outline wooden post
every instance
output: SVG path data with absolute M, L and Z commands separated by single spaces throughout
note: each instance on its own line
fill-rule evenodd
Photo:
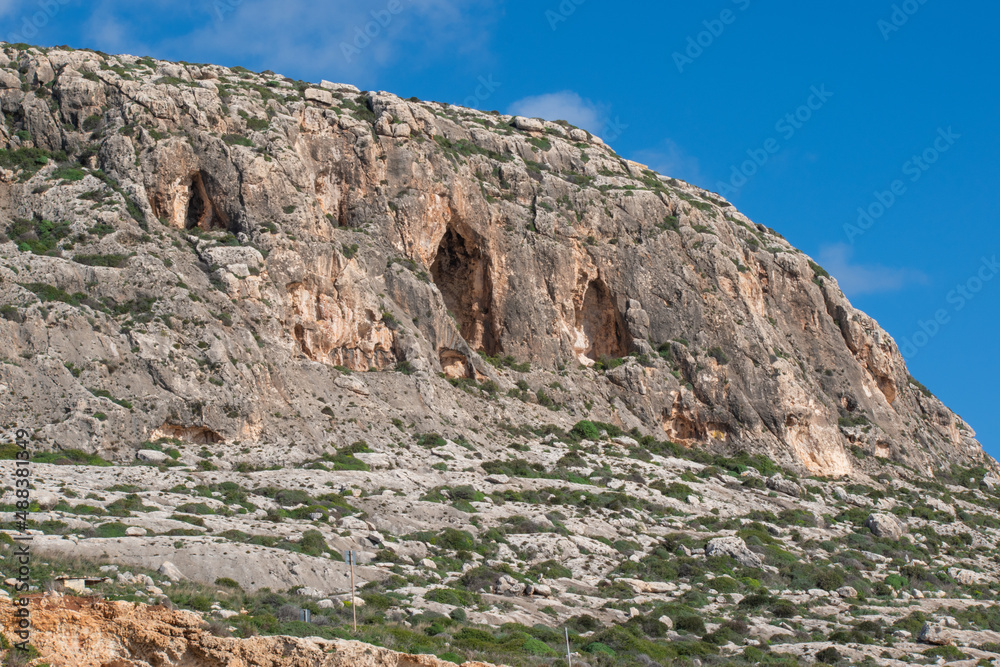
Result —
M 352 549 L 350 555 L 351 583 L 351 587 L 352 589 L 351 594 L 353 621 L 354 632 L 356 635 L 357 629 L 357 615 L 356 610 L 355 587 L 354 567 L 355 553 Z
M 566 641 L 568 667 L 572 667 L 571 654 L 569 639 L 568 634 L 568 628 L 564 628 Z

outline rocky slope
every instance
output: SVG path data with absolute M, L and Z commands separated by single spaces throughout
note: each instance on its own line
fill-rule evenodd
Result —
M 112 665 L 116 667 L 146 667 L 151 665 L 182 664 L 188 667 L 265 667 L 454 667 L 452 663 L 427 655 L 407 655 L 353 641 L 328 641 L 317 638 L 265 637 L 242 639 L 215 636 L 198 614 L 128 603 L 68 597 L 57 595 L 35 597 L 34 625 L 38 639 L 35 649 L 52 667 L 89 667 Z M 13 608 L 9 602 L 0 600 L 0 623 L 7 627 L 14 623 Z M 463 667 L 491 667 L 485 663 L 466 662 Z
M 620 158 L 598 138 L 571 126 L 359 91 L 344 84 L 294 82 L 276 74 L 80 51 L 0 45 L 0 385 L 1 443 L 18 427 L 31 432 L 34 592 L 65 589 L 131 602 L 168 604 L 199 612 L 213 625 L 206 633 L 193 617 L 158 609 L 133 612 L 163 625 L 134 631 L 173 648 L 149 652 L 126 638 L 131 607 L 52 597 L 34 643 L 49 658 L 70 634 L 49 637 L 59 623 L 96 623 L 107 638 L 93 664 L 222 665 L 204 647 L 238 653 L 246 665 L 325 664 L 359 649 L 334 640 L 359 639 L 404 653 L 532 666 L 558 661 L 567 627 L 576 665 L 769 664 L 989 661 L 1000 655 L 998 469 L 963 422 L 909 375 L 894 343 L 872 319 L 852 308 L 823 268 L 717 196 Z M 3 529 L 15 526 L 14 445 L 0 445 Z M 350 630 L 348 550 L 358 551 L 359 633 Z M 300 663 L 267 661 L 285 650 L 306 652 Z M 380 664 L 410 664 L 395 654 L 371 648 Z M 13 555 L 0 538 L 5 577 Z M 252 640 L 258 634 L 321 638 Z
M 820 474 L 843 475 L 855 468 L 848 447 L 924 469 L 987 462 L 969 427 L 911 379 L 894 341 L 870 318 L 851 307 L 832 278 L 773 231 L 750 221 L 718 197 L 620 158 L 597 138 L 563 124 L 503 116 L 325 83 L 316 87 L 272 74 L 67 50 L 6 45 L 0 58 L 0 100 L 5 116 L 0 207 L 8 242 L 1 246 L 3 421 L 31 428 L 41 442 L 127 460 L 142 442 L 165 437 L 232 450 L 253 461 L 293 457 L 348 438 L 385 442 L 385 414 L 440 431 L 550 419 L 539 391 L 576 417 L 589 416 L 683 444 L 762 452 Z M 488 410 L 463 408 L 439 373 L 451 379 L 488 380 L 498 398 Z M 498 372 L 484 357 L 529 364 L 534 373 Z M 505 396 L 519 380 L 529 386 L 525 395 Z

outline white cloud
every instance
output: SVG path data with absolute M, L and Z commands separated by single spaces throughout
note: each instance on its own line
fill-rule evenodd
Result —
M 254 69 L 266 69 L 310 80 L 324 78 L 373 88 L 382 72 L 402 66 L 411 68 L 437 61 L 454 60 L 457 54 L 470 61 L 485 57 L 489 50 L 491 28 L 500 11 L 498 0 L 480 0 L 470 3 L 457 0 L 374 0 L 370 3 L 330 0 L 320 3 L 303 0 L 210 0 L 201 3 L 190 0 L 148 0 L 140 5 L 122 0 L 102 0 L 92 3 L 89 20 L 84 22 L 84 40 L 95 42 L 87 45 L 109 51 L 126 51 L 148 53 L 162 58 L 245 66 Z M 174 22 L 180 12 L 186 16 L 184 31 L 164 37 L 154 28 L 163 21 Z M 102 27 L 102 21 L 109 16 L 118 23 L 109 30 Z M 1 8 L 11 0 L 0 0 Z
M 601 136 L 608 123 L 608 108 L 604 105 L 598 104 L 582 97 L 576 92 L 567 90 L 559 92 L 527 97 L 514 102 L 509 106 L 508 113 L 521 116 L 542 118 L 549 121 L 564 120 L 593 134 Z
M 658 148 L 639 150 L 630 157 L 639 162 L 645 164 L 658 173 L 704 187 L 708 186 L 707 180 L 701 172 L 699 160 L 685 152 L 677 143 L 670 139 L 665 139 Z
M 878 293 L 895 292 L 915 284 L 927 284 L 929 280 L 925 273 L 917 270 L 902 268 L 892 268 L 874 264 L 869 265 L 852 263 L 853 248 L 849 245 L 841 243 L 822 247 L 819 254 L 819 262 L 838 282 L 842 290 L 849 296 Z

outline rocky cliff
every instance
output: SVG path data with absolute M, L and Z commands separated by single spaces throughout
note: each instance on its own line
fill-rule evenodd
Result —
M 41 446 L 84 451 L 129 461 L 142 443 L 165 437 L 225 454 L 225 465 L 295 462 L 346 440 L 382 445 L 393 439 L 392 419 L 449 436 L 461 433 L 482 443 L 502 441 L 501 425 L 570 424 L 587 417 L 692 447 L 761 453 L 819 475 L 848 475 L 861 464 L 852 451 L 931 472 L 955 464 L 992 466 L 969 427 L 910 377 L 896 344 L 871 318 L 853 308 L 830 276 L 773 230 L 749 220 L 718 196 L 615 155 L 598 137 L 563 123 L 504 116 L 324 82 L 315 86 L 267 72 L 7 44 L 0 53 L 0 99 L 6 122 L 0 128 L 0 216 L 6 239 L 0 248 L 1 421 L 30 429 Z

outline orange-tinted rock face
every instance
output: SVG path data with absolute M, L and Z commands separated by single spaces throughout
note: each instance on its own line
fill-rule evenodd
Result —
M 555 123 L 515 122 L 509 117 L 342 88 L 307 98 L 284 82 L 219 67 L 168 65 L 198 85 L 170 85 L 132 58 L 55 50 L 29 59 L 55 59 L 52 105 L 18 86 L 0 89 L 0 99 L 13 117 L 26 108 L 39 146 L 84 146 L 90 139 L 82 120 L 99 115 L 101 132 L 78 158 L 103 170 L 75 184 L 49 181 L 47 166 L 36 174 L 0 174 L 0 210 L 6 218 L 42 219 L 56 214 L 73 227 L 57 258 L 9 249 L 2 295 L 20 314 L 0 323 L 0 339 L 12 357 L 54 359 L 56 368 L 86 368 L 84 376 L 53 379 L 40 362 L 11 369 L 26 399 L 0 404 L 0 419 L 30 416 L 48 424 L 43 439 L 101 452 L 133 447 L 164 424 L 211 430 L 226 442 L 287 443 L 330 439 L 325 408 L 344 396 L 329 388 L 340 369 L 414 372 L 418 378 L 492 378 L 511 390 L 516 379 L 498 377 L 484 357 L 529 365 L 558 384 L 559 373 L 578 373 L 605 388 L 599 407 L 623 423 L 689 444 L 766 452 L 824 475 L 851 471 L 847 445 L 902 459 L 920 469 L 959 462 L 987 462 L 969 427 L 913 384 L 895 342 L 869 317 L 853 308 L 832 279 L 817 275 L 809 260 L 771 229 L 755 224 L 717 196 L 623 159 L 598 140 Z M 147 408 L 96 421 L 83 393 L 92 386 L 148 402 Z M 54 315 L 24 283 L 48 284 L 89 299 Z M 71 261 L 76 253 L 122 257 L 119 268 L 95 267 Z M 595 408 L 592 396 L 573 396 L 579 415 Z M 879 433 L 862 438 L 848 429 L 868 423 Z M 627 355 L 635 355 L 625 371 L 613 368 Z M 132 67 L 126 80 L 113 68 Z

